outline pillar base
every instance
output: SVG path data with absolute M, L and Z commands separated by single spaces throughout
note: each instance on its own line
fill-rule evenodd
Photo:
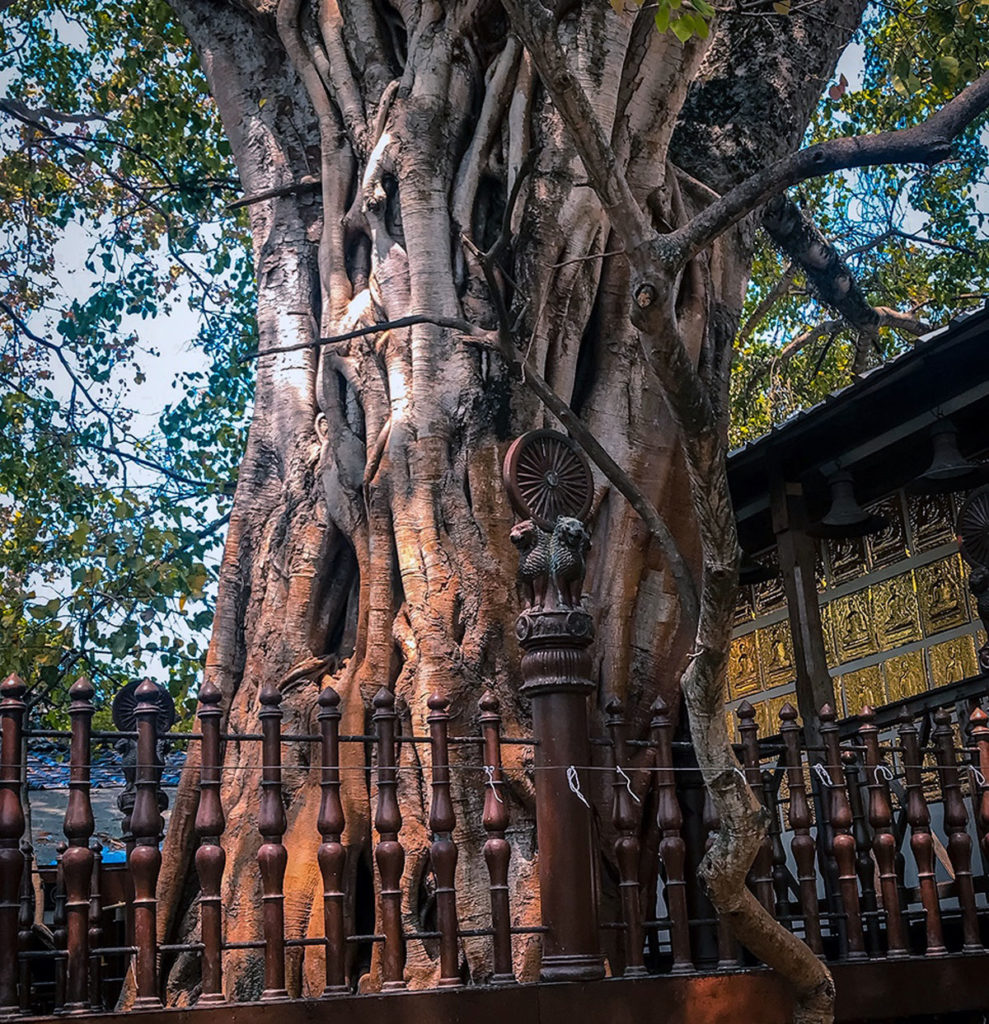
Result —
M 591 981 L 604 979 L 606 974 L 604 960 L 600 955 L 561 954 L 544 956 L 540 969 L 540 980 L 546 982 Z
M 209 993 L 201 995 L 194 1005 L 198 1007 L 207 1006 L 217 1006 L 226 1004 L 226 997 L 221 993 Z

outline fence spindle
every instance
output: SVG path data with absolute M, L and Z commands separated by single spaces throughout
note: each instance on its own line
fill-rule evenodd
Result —
M 402 818 L 396 794 L 397 783 L 395 737 L 396 719 L 394 695 L 383 686 L 374 698 L 373 722 L 376 734 L 378 758 L 378 797 L 374 826 L 380 837 L 374 851 L 381 882 L 379 897 L 380 915 L 385 938 L 382 959 L 382 990 L 389 991 L 404 989 L 405 946 L 401 916 L 401 892 L 400 885 L 405 859 L 405 853 L 398 839 Z
M 798 712 L 788 701 L 780 711 L 781 726 L 780 731 L 784 746 L 789 795 L 788 822 L 793 835 L 791 847 L 796 864 L 801 908 L 804 921 L 805 940 L 812 951 L 820 957 L 823 953 L 815 866 L 816 854 L 816 842 L 810 834 L 811 816 L 803 770 L 803 760 L 800 748 L 800 727 L 797 723 Z
M 346 854 L 340 839 L 346 823 L 340 795 L 339 747 L 340 697 L 331 686 L 325 686 L 318 698 L 318 718 L 321 737 L 321 801 L 317 825 L 322 839 L 317 856 L 323 882 L 324 935 L 326 940 L 324 996 L 349 992 L 345 979 L 344 875 Z
M 827 788 L 830 824 L 832 829 L 832 853 L 838 869 L 838 882 L 841 903 L 847 926 L 848 960 L 860 960 L 866 958 L 855 863 L 856 843 L 851 831 L 852 817 L 842 766 L 835 712 L 827 703 L 820 712 L 820 732 L 826 751 L 826 770 L 831 782 Z
M 435 893 L 438 929 L 440 933 L 440 970 L 439 987 L 458 987 L 461 983 L 459 972 L 459 929 L 456 902 L 455 877 L 458 853 L 452 834 L 456 824 L 454 808 L 451 799 L 448 733 L 449 713 L 449 701 L 442 695 L 435 693 L 428 698 L 429 714 L 427 718 L 430 734 L 432 769 L 429 827 L 433 837 L 430 848 L 430 859 L 435 881 Z
M 134 712 L 137 724 L 136 795 L 129 823 L 134 843 L 128 859 L 135 892 L 133 908 L 134 940 L 137 950 L 135 975 L 137 994 L 134 1006 L 140 1009 L 161 1008 L 161 1002 L 157 990 L 156 887 L 161 864 L 159 845 L 163 824 L 158 800 L 157 757 L 158 700 L 159 688 L 147 678 L 135 690 L 136 706 Z
M 0 686 L 0 946 L 5 952 L 0 958 L 0 1015 L 18 1012 L 18 962 L 11 952 L 17 948 L 20 908 L 21 882 L 25 867 L 25 858 L 19 846 L 26 822 L 21 803 L 23 722 L 26 706 L 23 698 L 27 689 L 18 676 L 11 673 Z
M 907 935 L 901 909 L 896 863 L 897 841 L 892 828 L 892 808 L 888 783 L 880 767 L 885 768 L 879 746 L 878 730 L 874 723 L 874 711 L 868 704 L 860 712 L 861 725 L 859 729 L 859 737 L 865 749 L 866 786 L 869 793 L 869 822 L 873 829 L 872 852 L 879 872 L 880 890 L 886 921 L 887 956 L 893 960 L 908 956 Z
M 516 979 L 513 972 L 508 877 L 511 848 L 504 835 L 509 823 L 506 786 L 503 777 L 500 744 L 500 704 L 493 692 L 487 690 L 479 700 L 480 723 L 484 744 L 484 760 L 488 777 L 486 781 L 483 815 L 483 826 L 487 835 L 483 853 L 490 879 L 493 972 L 490 983 L 497 985 L 514 984 Z
M 677 796 L 672 757 L 672 737 L 673 725 L 666 702 L 658 696 L 652 706 L 651 730 L 657 753 L 657 821 L 661 830 L 660 857 L 666 872 L 666 899 L 670 920 L 670 935 L 673 958 L 672 973 L 678 974 L 693 972 L 691 952 L 685 874 L 685 842 L 681 836 L 683 817 Z
M 284 879 L 287 864 L 287 852 L 282 840 L 287 826 L 282 796 L 281 747 L 280 731 L 283 714 L 280 706 L 283 696 L 275 686 L 265 683 L 259 694 L 262 735 L 262 778 L 258 828 L 263 840 L 257 855 L 262 884 L 264 955 L 264 988 L 261 997 L 264 1002 L 288 999 L 285 986 Z
M 95 691 L 87 678 L 81 677 L 71 687 L 69 713 L 71 724 L 69 794 L 62 828 L 69 844 L 62 858 L 66 892 L 66 923 L 68 956 L 66 966 L 66 1012 L 77 1013 L 85 1011 L 89 1004 L 89 899 L 94 856 L 88 844 L 95 827 L 90 795 L 91 720 L 94 712 L 92 700 Z
M 845 749 L 841 754 L 852 819 L 852 833 L 855 843 L 855 864 L 861 892 L 861 903 L 864 909 L 865 929 L 868 936 L 870 950 L 877 953 L 880 949 L 880 932 L 878 918 L 878 905 L 875 887 L 875 867 L 871 854 L 871 845 L 862 792 L 862 767 L 856 752 Z
M 950 712 L 943 708 L 937 710 L 934 717 L 936 725 L 932 735 L 942 796 L 944 825 L 948 835 L 947 851 L 955 876 L 955 889 L 961 911 L 963 939 L 962 953 L 981 953 L 982 949 L 971 866 L 972 842 L 967 830 L 968 817 L 961 791 L 961 783 L 956 760 Z
M 735 941 L 724 915 L 709 901 L 711 912 L 715 914 L 717 921 L 716 935 L 718 952 L 717 970 L 732 970 L 743 962 L 741 947 Z M 720 829 L 720 818 L 709 789 L 705 786 L 702 819 L 707 836 L 705 844 L 705 854 L 713 847 Z
M 930 815 L 923 789 L 922 766 L 922 757 L 917 726 L 912 718 L 907 718 L 901 723 L 899 734 L 903 752 L 905 782 L 907 793 L 907 817 L 911 832 L 910 843 L 917 869 L 922 902 L 926 915 L 927 956 L 943 956 L 948 953 L 943 941 L 941 920 L 935 874 L 933 841 L 930 829 Z
M 737 709 L 741 742 L 743 750 L 743 766 L 747 783 L 761 805 L 765 806 L 761 776 L 758 743 L 758 725 L 755 719 L 755 708 L 746 700 Z M 763 838 L 753 861 L 749 876 L 750 883 L 756 897 L 768 913 L 775 916 L 775 903 L 772 874 L 772 840 L 768 833 Z
M 98 841 L 93 844 L 93 858 L 90 887 L 88 914 L 88 934 L 90 954 L 89 993 L 90 1009 L 95 1012 L 103 1009 L 102 974 L 102 954 L 93 951 L 100 947 L 103 935 L 102 922 L 102 896 L 101 892 L 102 844 Z
M 644 964 L 644 936 L 638 875 L 640 846 L 638 835 L 639 816 L 636 812 L 627 777 L 620 775 L 618 769 L 627 763 L 623 702 L 613 696 L 606 706 L 608 729 L 611 735 L 615 777 L 613 781 L 613 824 L 617 834 L 614 849 L 619 875 L 622 918 L 624 925 L 624 977 L 643 976 L 647 973 Z
M 983 863 L 989 871 L 989 715 L 980 707 L 976 707 L 970 714 L 970 724 L 972 739 L 977 748 L 976 765 L 979 769 L 984 782 L 979 784 L 973 777 L 972 784 L 973 790 L 977 789 L 978 797 L 976 804 L 980 836 L 980 846 Z
M 36 909 L 36 896 L 32 876 L 34 855 L 32 843 L 22 839 L 21 848 L 24 858 L 24 872 L 22 877 L 18 923 L 18 951 L 21 955 L 29 950 L 33 939 Z M 30 960 L 22 958 L 19 965 L 20 1007 L 23 1014 L 30 1014 L 32 1007 L 32 974 Z
M 763 802 L 768 815 L 768 835 L 771 851 L 771 874 L 775 905 L 775 914 L 779 920 L 790 917 L 790 908 L 788 896 L 788 875 L 786 865 L 786 853 L 782 840 L 778 782 L 774 771 L 762 771 L 762 784 Z
M 199 691 L 199 716 L 201 732 L 201 761 L 199 771 L 199 799 L 194 826 L 198 844 L 195 856 L 195 864 L 200 883 L 200 935 L 203 946 L 201 957 L 201 993 L 196 1005 L 218 1005 L 224 1002 L 222 975 L 222 916 L 221 887 L 226 858 L 221 843 L 225 822 L 220 790 L 220 732 L 222 691 L 208 675 Z

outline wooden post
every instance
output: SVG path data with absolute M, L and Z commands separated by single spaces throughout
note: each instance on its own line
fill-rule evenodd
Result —
M 950 712 L 942 708 L 935 712 L 935 727 L 933 737 L 943 803 L 944 823 L 948 836 L 947 850 L 955 876 L 955 887 L 962 918 L 963 953 L 983 953 L 971 867 L 972 842 L 967 830 L 968 817 L 961 791 L 961 783 L 956 760 Z
M 483 814 L 483 826 L 487 835 L 483 853 L 489 874 L 491 911 L 493 971 L 491 983 L 496 985 L 513 984 L 516 980 L 513 972 L 508 877 L 511 850 L 505 836 L 509 821 L 506 790 L 502 770 L 500 746 L 500 703 L 492 691 L 486 691 L 479 701 L 480 723 L 484 744 L 484 763 L 487 776 Z
M 773 473 L 770 484 L 773 527 L 787 601 L 787 609 L 794 649 L 797 706 L 803 723 L 806 742 L 812 746 L 821 744 L 817 711 L 825 704 L 835 706 L 834 690 L 827 662 L 816 582 L 816 549 L 814 541 L 806 532 L 807 518 L 802 489 L 799 484 L 786 481 L 778 470 Z
M 18 676 L 11 674 L 0 686 L 0 947 L 4 952 L 0 957 L 0 1015 L 14 1014 L 19 1010 L 18 991 L 18 962 L 13 953 L 17 946 L 21 882 L 24 871 L 24 857 L 20 847 L 25 821 L 21 800 L 23 768 L 22 761 L 22 738 L 26 687 Z
M 888 781 L 891 774 L 883 762 L 879 746 L 878 730 L 874 723 L 874 711 L 868 704 L 860 713 L 861 725 L 858 733 L 865 750 L 866 785 L 869 792 L 869 822 L 873 829 L 872 850 L 879 873 L 880 889 L 886 921 L 887 956 L 892 959 L 905 958 L 909 953 L 907 935 L 901 909 L 896 864 L 897 841 L 892 828 L 892 809 Z
M 93 951 L 100 947 L 103 935 L 102 922 L 102 897 L 101 892 L 102 844 L 97 841 L 93 845 L 93 863 L 90 884 L 88 919 L 88 932 L 90 955 L 89 998 L 91 1012 L 96 1012 L 104 1009 L 103 1000 L 102 968 L 103 964 L 102 954 Z
M 458 987 L 462 984 L 459 971 L 459 928 L 456 901 L 455 876 L 458 854 L 452 835 L 456 822 L 454 809 L 450 795 L 450 775 L 448 733 L 449 713 L 449 701 L 440 694 L 434 693 L 428 699 L 432 768 L 429 826 L 432 836 L 430 851 L 431 866 L 434 874 L 438 929 L 440 933 L 440 976 L 438 984 L 441 988 Z
M 826 752 L 826 770 L 830 778 L 828 789 L 832 833 L 832 852 L 838 868 L 838 884 L 842 908 L 847 922 L 848 960 L 860 960 L 866 958 L 855 863 L 856 843 L 851 831 L 852 817 L 843 774 L 835 712 L 830 705 L 825 705 L 820 711 L 821 731 Z
M 134 1006 L 139 1009 L 153 1009 L 162 1008 L 158 994 L 156 916 L 157 906 L 156 889 L 161 863 L 159 847 L 163 824 L 158 801 L 157 756 L 157 721 L 159 710 L 159 689 L 151 680 L 145 679 L 135 691 L 137 703 L 134 712 L 137 723 L 136 795 L 129 824 L 135 841 L 128 859 L 135 892 L 133 915 L 135 944 L 137 948 L 135 975 L 137 994 Z
M 406 954 L 401 914 L 401 879 L 406 856 L 398 837 L 403 822 L 396 794 L 397 781 L 396 760 L 396 717 L 394 694 L 383 686 L 375 696 L 373 720 L 377 741 L 377 757 L 378 799 L 374 823 L 379 838 L 375 848 L 375 857 L 380 877 L 379 906 L 384 942 L 382 961 L 382 991 L 405 989 L 404 971 Z
M 755 708 L 746 700 L 738 707 L 737 712 L 743 755 L 745 779 L 760 805 L 764 804 L 758 744 L 758 725 L 755 720 Z M 772 876 L 772 841 L 767 831 L 760 843 L 749 873 L 750 886 L 759 901 L 769 914 L 775 916 L 775 905 Z
M 340 839 L 346 823 L 340 795 L 339 745 L 340 697 L 330 685 L 320 692 L 318 718 L 321 736 L 321 801 L 317 825 L 322 839 L 317 856 L 323 883 L 324 934 L 326 941 L 326 952 L 324 996 L 349 992 L 345 977 L 345 939 L 343 886 L 346 855 Z
M 657 755 L 657 820 L 661 830 L 660 857 L 666 872 L 666 899 L 670 920 L 670 933 L 673 958 L 672 974 L 693 973 L 684 869 L 685 861 L 685 843 L 681 836 L 682 814 L 677 797 L 672 754 L 672 723 L 666 703 L 659 696 L 652 705 L 651 732 Z
M 285 987 L 284 922 L 284 877 L 287 865 L 287 852 L 282 840 L 286 827 L 286 817 L 282 799 L 281 754 L 281 692 L 273 685 L 265 684 L 259 693 L 262 734 L 262 777 L 258 828 L 263 840 L 257 855 L 262 884 L 264 951 L 264 989 L 261 996 L 262 1001 L 277 1001 L 289 998 Z
M 942 938 L 942 928 L 935 874 L 933 843 L 930 827 L 930 815 L 923 789 L 922 766 L 922 756 L 917 726 L 912 718 L 906 718 L 900 726 L 899 733 L 903 751 L 903 758 L 907 799 L 907 817 L 911 832 L 910 844 L 917 868 L 922 901 L 926 915 L 927 956 L 943 956 L 948 954 Z
M 71 721 L 70 768 L 69 795 L 62 828 L 69 844 L 62 859 L 66 890 L 67 961 L 66 998 L 65 1011 L 71 1013 L 86 1012 L 89 1006 L 89 914 L 91 880 L 94 856 L 88 845 L 95 826 L 90 796 L 91 721 L 94 711 L 92 704 L 94 690 L 88 679 L 82 677 L 71 686 L 69 713 Z
M 543 981 L 578 981 L 604 978 L 605 968 L 599 942 L 591 810 L 573 790 L 582 789 L 579 768 L 590 763 L 587 699 L 594 689 L 588 650 L 593 636 L 592 618 L 579 607 L 527 609 L 518 617 L 517 632 L 523 653 L 521 693 L 531 699 L 535 748 L 536 813 L 542 924 L 546 927 L 540 976 Z
M 220 752 L 221 690 L 208 675 L 199 691 L 199 716 L 201 732 L 201 759 L 199 773 L 199 801 L 194 824 L 198 845 L 195 857 L 196 870 L 200 881 L 200 931 L 203 948 L 201 958 L 201 992 L 196 1005 L 210 1006 L 224 1003 L 222 976 L 222 917 L 221 886 L 225 863 L 225 853 L 221 844 L 225 821 L 221 798 Z
M 613 781 L 613 823 L 617 835 L 614 848 L 619 877 L 622 917 L 624 925 L 624 977 L 646 976 L 647 972 L 644 965 L 644 935 L 638 874 L 640 847 L 638 835 L 640 816 L 636 811 L 629 777 L 622 772 L 622 764 L 627 764 L 626 737 L 623 705 L 617 697 L 612 697 L 606 707 L 608 729 L 611 735 L 615 777 Z
M 797 723 L 797 711 L 788 701 L 780 711 L 781 725 L 780 730 L 784 745 L 789 794 L 788 823 L 794 835 L 791 846 L 797 869 L 801 909 L 804 920 L 805 940 L 812 951 L 820 957 L 823 953 L 815 865 L 816 843 L 810 834 L 811 816 L 803 771 L 803 761 L 800 749 L 801 730 Z

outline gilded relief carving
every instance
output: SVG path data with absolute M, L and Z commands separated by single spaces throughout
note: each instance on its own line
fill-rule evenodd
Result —
M 915 553 L 935 547 L 952 540 L 954 536 L 954 519 L 949 495 L 913 495 L 908 497 L 908 510 L 912 539 L 911 548 Z
M 917 590 L 919 595 L 922 619 L 925 634 L 929 636 L 963 624 L 969 620 L 968 600 L 962 583 L 960 558 L 957 554 L 922 567 L 916 571 Z
M 862 590 L 838 599 L 832 602 L 834 636 L 839 662 L 844 662 L 860 658 L 874 652 L 877 648 L 868 590 Z
M 845 714 L 849 716 L 858 714 L 865 705 L 877 707 L 887 703 L 881 668 L 878 664 L 841 677 L 841 689 L 844 698 Z
M 753 596 L 753 588 L 750 586 L 740 586 L 733 622 L 734 625 L 740 625 L 752 620 L 755 616 Z
M 918 603 L 912 573 L 908 572 L 879 583 L 872 588 L 872 604 L 877 637 L 881 650 L 890 650 L 920 639 L 921 635 Z
M 963 680 L 978 674 L 974 637 L 968 635 L 931 646 L 928 651 L 932 685 L 936 687 Z
M 829 667 L 834 667 L 839 663 L 834 633 L 834 617 L 833 612 L 834 602 L 830 602 L 821 606 L 820 611 L 824 646 L 827 663 Z
M 922 651 L 918 650 L 890 658 L 883 665 L 887 693 L 889 701 L 894 702 L 924 692 L 927 688 L 927 678 Z
M 835 586 L 861 577 L 867 570 L 864 543 L 861 537 L 828 541 L 827 547 L 828 559 L 830 569 L 829 586 Z
M 792 639 L 788 620 L 785 620 L 757 631 L 758 639 L 758 655 L 766 688 L 790 681 L 794 676 Z
M 793 703 L 793 697 L 790 693 L 778 696 L 768 699 L 769 730 L 771 734 L 775 734 L 779 732 L 781 723 L 779 713 L 783 707 L 788 701 Z
M 759 666 L 755 631 L 733 639 L 729 653 L 728 676 L 730 698 L 735 699 L 758 692 L 761 688 Z
M 906 556 L 906 530 L 899 493 L 892 496 L 866 508 L 868 512 L 882 516 L 887 524 L 883 529 L 869 536 L 866 543 L 870 567 L 874 569 L 895 563 Z

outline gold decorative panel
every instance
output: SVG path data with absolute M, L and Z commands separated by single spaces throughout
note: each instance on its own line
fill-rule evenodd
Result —
M 961 574 L 960 556 L 956 554 L 915 570 L 922 619 L 925 635 L 930 636 L 963 624 L 969 620 L 969 609 Z
M 962 680 L 978 674 L 974 636 L 968 635 L 931 646 L 928 652 L 932 683 L 935 687 Z
M 921 638 L 919 610 L 912 572 L 908 572 L 876 584 L 872 588 L 872 604 L 875 629 L 881 650 L 891 650 Z
M 768 699 L 769 727 L 770 734 L 777 734 L 780 730 L 781 722 L 779 714 L 783 707 L 787 702 L 796 703 L 793 695 L 787 694 L 778 696 Z
M 868 507 L 869 512 L 883 517 L 887 523 L 885 527 L 867 538 L 866 543 L 870 567 L 874 569 L 893 564 L 906 557 L 906 530 L 899 493 Z
M 858 714 L 864 706 L 878 707 L 884 705 L 887 701 L 881 668 L 878 664 L 841 677 L 841 690 L 844 698 L 845 714 L 849 716 Z
M 949 495 L 915 495 L 908 498 L 909 517 L 912 536 L 912 547 L 915 553 L 935 547 L 952 540 L 954 536 L 954 519 Z
M 890 658 L 883 665 L 887 694 L 891 703 L 923 692 L 927 689 L 927 678 L 922 650 L 918 650 Z
M 760 691 L 761 685 L 755 631 L 733 639 L 729 652 L 728 675 L 729 692 L 731 699 L 737 699 Z
M 792 639 L 788 619 L 766 627 L 757 631 L 758 639 L 758 653 L 765 686 L 769 687 L 791 681 L 795 675 Z
M 831 541 L 827 545 L 830 570 L 829 585 L 834 586 L 854 580 L 862 576 L 867 572 L 864 544 L 862 538 L 851 538 Z
M 861 590 L 831 602 L 834 637 L 839 662 L 844 662 L 857 659 L 875 652 L 877 648 L 868 590 Z
M 783 579 L 781 573 L 768 580 L 753 586 L 755 610 L 757 614 L 762 614 L 785 607 L 786 601 Z M 765 561 L 767 565 L 777 566 L 776 560 L 767 558 Z

